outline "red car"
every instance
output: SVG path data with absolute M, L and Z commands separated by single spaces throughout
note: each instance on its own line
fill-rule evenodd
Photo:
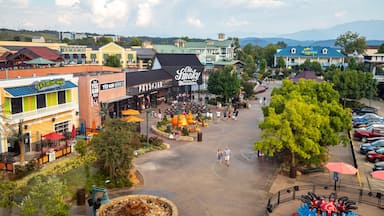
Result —
M 376 149 L 378 150 L 368 152 L 367 156 L 367 160 L 370 162 L 375 162 L 384 161 L 384 148 L 379 148 L 381 149 Z
M 384 137 L 384 128 L 379 128 L 371 127 L 369 128 L 365 128 L 367 129 L 362 128 L 356 129 L 354 131 L 354 138 L 360 139 L 361 141 L 366 142 L 368 138 L 379 137 Z

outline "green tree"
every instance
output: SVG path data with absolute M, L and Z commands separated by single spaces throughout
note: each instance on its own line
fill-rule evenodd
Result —
M 378 49 L 377 53 L 384 53 L 384 43 L 380 45 Z
M 106 60 L 105 66 L 116 67 L 121 67 L 120 60 L 116 55 L 109 55 Z
M 255 86 L 256 85 L 250 82 L 244 81 L 242 81 L 242 85 L 244 93 L 245 93 L 244 96 L 245 99 L 251 98 L 253 95 L 253 90 Z
M 267 65 L 267 61 L 264 59 L 262 59 L 259 66 L 259 72 L 262 74 L 264 74 L 266 70 Z
M 16 183 L 12 181 L 8 181 L 1 179 L 0 182 L 0 195 L 1 193 L 0 200 L 0 208 L 7 208 L 5 209 L 9 210 L 9 216 L 13 207 L 15 203 L 12 201 L 15 196 L 15 188 L 17 188 L 17 187 Z
M 99 161 L 100 161 L 102 165 L 101 170 L 108 175 L 111 181 L 118 181 L 120 177 L 125 178 L 127 177 L 126 172 L 131 166 L 131 162 L 134 156 L 133 155 L 134 150 L 140 146 L 140 141 L 139 137 L 137 133 L 135 133 L 136 127 L 132 123 L 128 123 L 123 121 L 119 119 L 115 119 L 107 118 L 106 120 L 104 129 L 91 140 L 91 147 L 95 152 Z
M 28 134 L 23 133 L 23 121 L 19 121 L 17 129 L 13 128 L 9 128 L 11 131 L 8 137 L 8 141 L 9 140 L 12 142 L 17 143 L 20 153 L 20 164 L 23 165 L 25 164 L 25 146 L 24 141 L 27 135 Z
M 342 52 L 346 55 L 348 54 L 352 54 L 355 50 L 358 54 L 363 54 L 367 46 L 365 37 L 361 37 L 358 33 L 352 33 L 351 31 L 347 31 L 347 32 L 337 37 L 337 38 L 334 45 L 339 46 L 342 48 Z
M 64 198 L 67 191 L 66 186 L 59 180 L 51 177 L 44 179 L 40 176 L 38 176 L 28 181 L 30 186 L 25 190 L 28 191 L 27 195 L 23 198 L 22 202 L 18 206 L 20 210 L 21 215 L 25 216 L 34 215 L 59 216 L 65 216 L 70 215 L 70 206 L 65 202 Z
M 281 70 L 281 68 L 285 68 L 286 66 L 284 58 L 281 56 L 278 58 L 277 64 L 277 68 L 278 66 Z
M 240 81 L 237 76 L 237 74 L 233 72 L 233 67 L 231 66 L 226 66 L 221 70 L 215 70 L 214 72 L 210 74 L 208 81 L 208 91 L 213 94 L 219 95 L 223 97 L 225 102 L 227 102 L 232 98 L 239 96 L 240 90 Z
M 284 41 L 280 41 L 276 43 L 276 46 L 279 48 L 283 48 L 287 47 L 287 45 Z
M 348 69 L 352 70 L 356 70 L 357 66 L 356 60 L 354 58 L 350 58 L 348 64 Z
M 249 78 L 250 76 L 251 78 L 256 71 L 256 67 L 253 57 L 250 55 L 249 54 L 245 60 L 244 72 L 248 74 Z
M 142 44 L 142 40 L 140 38 L 136 37 L 133 37 L 129 40 L 128 45 L 129 46 L 141 46 Z
M 98 38 L 96 43 L 98 44 L 96 45 L 103 46 L 111 42 L 113 42 L 112 38 L 106 37 L 103 36 L 103 37 Z
M 275 55 L 277 50 L 277 46 L 273 44 L 271 44 L 267 45 L 267 46 L 263 48 L 263 60 L 264 58 L 267 62 L 267 65 L 270 66 L 272 66 L 274 63 L 274 55 Z
M 338 101 L 338 95 L 330 83 L 323 82 L 319 83 L 315 81 L 301 79 L 296 85 L 290 80 L 284 80 L 281 88 L 273 90 L 272 96 L 269 107 L 264 108 L 264 121 L 258 125 L 262 130 L 261 134 L 262 140 L 255 142 L 255 150 L 260 150 L 272 156 L 278 153 L 288 153 L 291 169 L 293 172 L 298 164 L 306 164 L 313 163 L 320 164 L 322 156 L 326 151 L 326 146 L 331 145 L 336 145 L 347 140 L 346 135 L 340 133 L 350 128 L 350 120 L 351 122 L 350 110 L 342 108 Z

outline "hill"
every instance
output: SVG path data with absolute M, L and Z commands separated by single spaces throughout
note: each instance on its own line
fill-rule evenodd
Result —
M 57 31 L 45 30 L 38 31 L 22 30 L 18 30 L 4 29 L 0 29 L 0 40 L 11 41 L 25 41 L 30 42 L 32 41 L 32 37 L 37 36 L 42 36 L 44 37 L 46 42 L 59 42 L 59 35 Z

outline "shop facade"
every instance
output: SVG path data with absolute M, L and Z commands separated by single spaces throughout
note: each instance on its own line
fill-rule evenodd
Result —
M 28 78 L 0 80 L 0 101 L 2 108 L 2 114 L 0 118 L 0 122 L 3 128 L 0 131 L 0 153 L 12 152 L 17 153 L 20 151 L 17 143 L 9 139 L 12 133 L 19 132 L 24 133 L 25 152 L 40 151 L 42 138 L 46 134 L 53 132 L 64 134 L 71 131 L 73 126 L 77 127 L 78 119 L 78 79 L 71 74 L 67 75 L 54 75 Z

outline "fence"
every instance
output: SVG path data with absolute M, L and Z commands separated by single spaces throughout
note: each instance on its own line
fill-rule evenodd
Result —
M 299 200 L 302 195 L 307 195 L 308 192 L 313 192 L 320 196 L 327 197 L 332 193 L 335 192 L 337 197 L 347 196 L 351 200 L 355 201 L 358 203 L 363 203 L 372 206 L 380 208 L 384 208 L 384 206 L 382 203 L 382 199 L 384 198 L 384 194 L 380 192 L 367 191 L 362 189 L 345 186 L 340 186 L 334 191 L 332 185 L 327 185 L 323 186 L 317 185 L 298 185 L 296 186 L 287 188 L 279 191 L 268 199 L 268 202 L 266 208 L 265 215 L 268 215 L 273 212 L 273 210 L 283 203 L 294 200 Z

